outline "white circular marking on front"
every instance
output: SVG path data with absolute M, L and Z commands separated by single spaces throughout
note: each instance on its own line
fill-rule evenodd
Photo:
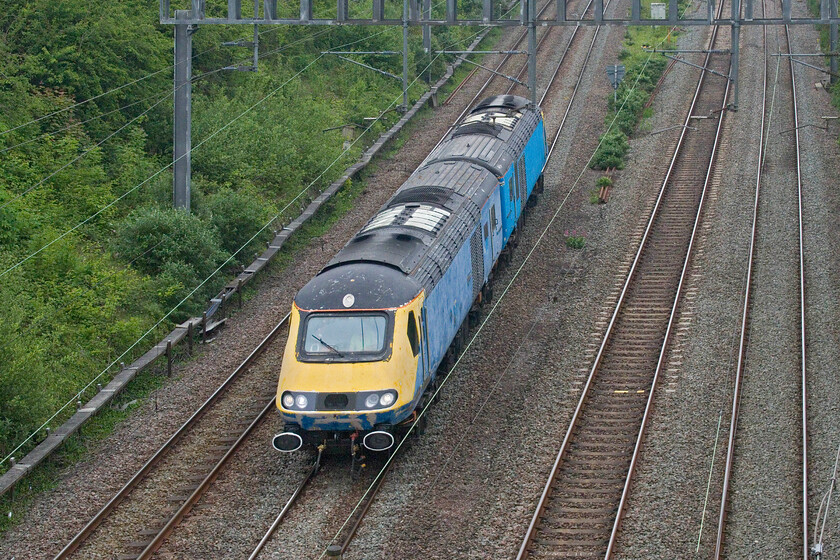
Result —
M 346 294 L 343 299 L 343 305 L 347 308 L 348 308 L 352 307 L 355 301 L 354 295 L 350 294 Z

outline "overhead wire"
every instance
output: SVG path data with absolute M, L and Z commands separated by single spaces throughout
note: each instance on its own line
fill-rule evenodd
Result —
M 89 389 L 174 313 L 255 239 L 267 229 L 336 163 L 364 136 L 364 131 L 324 170 L 282 209 L 247 241 L 195 287 L 159 320 L 136 340 L 123 352 L 111 362 L 50 417 L 31 433 L 0 461 L 0 465 L 4 464 L 63 412 L 72 405 Z M 245 115 L 266 101 L 324 57 L 326 54 L 320 54 L 305 66 L 270 92 L 193 147 L 184 157 L 228 128 Z M 104 207 L 18 263 L 0 273 L 0 277 L 5 275 L 50 246 L 79 228 L 148 182 L 173 165 L 179 160 L 175 160 Z M 333 49 L 342 48 L 370 39 L 385 32 L 384 30 L 367 37 L 338 46 Z M 384 110 L 368 127 L 365 132 L 371 129 L 384 115 Z
M 22 192 L 12 197 L 0 205 L 0 211 L 44 184 L 59 173 L 66 169 L 83 158 L 92 151 L 100 147 L 111 138 L 139 120 L 172 95 L 179 89 L 187 84 L 183 84 L 173 90 L 173 92 L 163 96 L 148 108 L 115 130 L 71 160 L 52 172 L 35 184 L 26 189 Z
M 74 397 L 57 410 L 53 415 L 34 431 L 2 460 L 0 464 L 4 463 L 24 445 L 78 399 L 81 395 L 91 387 L 115 365 L 170 316 L 225 265 L 229 262 L 233 255 L 196 287 L 139 338 L 80 390 L 74 394 Z M 58 237 L 22 261 L 2 273 L 0 277 L 12 270 L 77 229 L 112 206 L 117 202 L 136 190 L 173 165 L 175 160 L 101 209 L 97 212 Z M 275 94 L 283 87 L 299 76 L 325 55 L 320 55 L 271 92 L 239 114 L 233 119 L 215 131 L 192 149 L 194 150 L 229 127 L 235 122 Z M 187 157 L 185 153 L 182 157 Z
M 89 153 L 99 147 L 111 138 L 150 112 L 154 108 L 187 84 L 182 84 L 160 98 L 150 107 L 105 137 L 70 161 L 49 174 L 34 185 L 0 204 L 0 211 L 44 184 L 59 173 L 85 157 Z M 301 38 L 291 43 L 271 51 L 263 55 L 265 57 L 273 55 L 286 49 L 293 45 L 313 38 L 331 30 L 326 30 L 308 37 Z M 193 83 L 198 80 L 222 71 L 229 70 L 229 65 L 211 71 L 205 72 L 193 78 L 189 83 Z M 0 151 L 1 154 L 8 150 L 30 142 L 28 141 Z M 84 123 L 78 123 L 61 130 L 65 130 Z M 43 136 L 51 135 L 55 133 L 49 133 Z
M 161 94 L 153 94 L 145 97 L 133 102 L 101 114 L 83 121 L 75 122 L 63 128 L 50 132 L 44 133 L 28 140 L 23 141 L 17 144 L 0 149 L 0 153 L 4 153 L 23 146 L 58 134 L 103 118 L 115 113 L 119 112 L 149 100 L 161 97 Z M 168 92 L 162 96 L 167 97 L 173 93 Z
M 46 320 L 55 318 L 58 314 L 68 310 L 77 302 L 71 301 L 59 308 L 52 308 L 51 312 L 46 314 L 40 315 L 29 322 L 26 327 L 17 329 L 11 336 L 5 337 L 0 341 L 0 348 L 8 347 L 18 340 L 22 338 L 33 329 Z M 131 260 L 124 266 L 128 267 L 135 262 L 162 244 L 164 240 L 162 238 L 159 242 Z M 113 276 L 115 272 L 111 272 L 88 284 L 88 288 L 95 288 L 100 282 Z
M 318 180 L 344 156 L 387 112 L 396 103 L 395 99 L 368 127 L 358 138 L 348 145 L 346 149 L 323 171 L 247 242 L 200 284 L 194 289 L 159 321 L 132 344 L 129 348 L 113 361 L 82 389 L 75 394 L 74 398 L 61 407 L 48 419 L 28 436 L 0 461 L 0 466 L 25 445 L 104 375 L 122 358 L 137 346 L 145 337 L 170 316 L 181 305 L 208 281 L 251 241 L 274 222 Z M 269 98 L 308 69 L 325 55 L 320 54 L 297 73 L 271 92 L 194 146 L 185 154 L 162 168 L 65 232 L 0 273 L 1 278 L 16 269 L 48 248 L 77 230 L 171 167 L 182 158 L 187 156 Z M 360 39 L 329 49 L 333 50 L 347 47 L 373 38 L 387 31 L 383 30 Z M 293 42 L 298 43 L 331 31 L 331 28 Z M 439 57 L 440 52 L 429 62 L 424 71 Z M 284 49 L 280 48 L 265 54 L 271 55 Z M 479 32 L 453 44 L 466 40 L 479 34 Z M 76 105 L 81 105 L 96 98 L 91 98 Z M 417 82 L 419 75 L 409 86 Z M 208 49 L 200 54 L 215 49 Z M 132 84 L 125 84 L 122 88 Z
M 84 100 L 75 103 L 24 123 L 15 126 L 0 132 L 0 137 L 19 129 L 39 122 L 46 119 L 71 110 L 146 80 L 165 72 L 173 69 L 187 61 L 182 61 L 153 72 L 122 85 Z M 288 44 L 290 46 L 310 39 L 331 31 L 334 28 L 328 28 L 330 29 L 317 32 L 308 37 L 300 38 Z M 209 52 L 220 49 L 222 45 L 215 45 L 191 56 L 189 60 L 191 61 Z M 281 28 L 277 26 L 272 29 L 263 32 L 259 32 L 259 36 L 262 37 L 275 32 Z M 282 47 L 263 56 L 277 52 L 284 49 Z
M 33 431 L 0 461 L 0 466 L 8 460 L 77 400 L 151 333 L 173 314 L 182 305 L 209 281 L 246 247 L 276 221 L 290 207 L 300 198 L 337 163 L 342 159 L 369 130 L 382 119 L 385 115 L 402 97 L 402 93 L 370 123 L 368 127 L 352 142 L 314 179 L 278 212 L 267 223 L 169 311 L 96 376 L 35 430 Z M 1 278 L 35 256 L 92 220 L 106 210 L 159 175 L 164 171 L 214 137 L 271 97 L 326 55 L 320 53 L 316 58 L 283 83 L 190 149 L 188 153 L 173 161 L 90 216 L 15 264 L 0 273 Z M 373 38 L 387 31 L 383 30 L 369 36 L 334 47 L 330 50 L 344 48 Z M 422 71 L 428 69 L 441 54 L 439 52 Z M 452 44 L 457 44 L 479 34 L 479 32 Z M 422 72 L 408 86 L 414 86 Z M 277 49 L 272 54 L 282 49 Z
M 103 118 L 113 114 L 124 110 L 149 100 L 159 98 L 161 94 L 154 94 L 90 118 L 86 120 L 76 122 L 64 127 L 50 132 L 44 133 L 31 139 L 23 141 L 17 144 L 0 149 L 0 154 L 7 152 L 19 147 L 38 141 Z M 314 33 L 309 36 L 300 38 L 275 49 L 259 54 L 260 57 L 268 57 L 287 49 L 295 45 L 315 38 L 332 31 L 332 27 Z M 222 71 L 229 70 L 228 65 L 211 71 L 204 72 L 193 77 L 190 83 L 194 83 L 199 80 Z M 252 59 L 249 58 L 243 58 L 233 63 L 236 64 L 243 63 Z M 196 57 L 213 49 L 209 49 L 194 56 Z M 261 36 L 267 34 L 277 29 L 259 34 Z M 174 92 L 170 91 L 163 96 L 170 96 Z
M 71 307 L 72 302 L 59 309 L 54 309 L 52 313 L 41 316 L 30 323 L 29 326 L 22 330 L 18 330 L 12 337 L 4 337 L 0 343 L 0 347 L 7 347 L 14 343 L 38 324 L 42 322 L 46 319 L 53 318 L 59 313 Z M 286 44 L 279 48 L 268 52 L 261 56 L 270 56 L 288 48 L 298 43 L 306 41 L 332 31 L 332 28 L 330 28 Z M 193 79 L 193 82 L 200 79 L 217 72 L 222 69 L 218 69 L 200 74 Z M 156 247 L 159 243 L 156 246 L 149 249 L 144 253 L 131 261 L 125 266 L 129 266 L 138 259 Z M 157 96 L 150 96 L 130 105 L 133 105 Z M 165 98 L 172 96 L 172 91 L 162 96 Z M 90 121 L 85 121 L 71 126 L 76 126 Z M 100 116 L 89 120 L 94 120 Z M 1 153 L 6 150 L 0 150 Z M 35 141 L 31 139 L 29 142 Z M 118 111 L 119 109 L 113 110 Z
M 320 55 L 288 80 L 241 113 L 194 146 L 189 151 L 160 169 L 144 180 L 101 208 L 96 212 L 58 236 L 15 264 L 0 273 L 1 278 L 54 244 L 80 228 L 127 196 L 152 180 L 166 170 L 226 129 L 254 108 L 278 92 L 283 87 L 310 67 L 325 55 Z
M 426 405 L 416 417 L 410 426 L 405 436 L 401 440 L 341 526 L 319 556 L 319 560 L 327 554 L 327 548 L 335 542 L 358 510 L 396 456 L 420 420 L 427 412 L 429 408 L 459 365 L 493 316 L 501 303 L 544 239 L 572 194 L 577 188 L 597 152 L 606 138 L 606 133 L 600 138 L 597 146 L 566 193 L 547 224 L 498 298 L 450 370 L 448 374 L 444 376 L 441 382 Z M 638 83 L 654 53 L 650 52 L 642 70 L 638 74 L 632 87 L 628 91 L 621 104 L 607 128 L 607 133 L 612 130 L 618 117 L 629 99 L 637 87 Z M 499 385 L 498 381 L 491 391 L 490 396 Z
M 91 102 L 144 81 L 167 71 L 172 70 L 177 66 L 186 62 L 184 61 L 151 73 L 122 85 L 84 100 L 55 111 L 21 124 L 2 131 L 0 131 L 0 137 L 20 129 L 39 122 L 46 119 L 74 109 Z M 190 61 L 206 53 L 221 48 L 218 45 L 191 56 Z

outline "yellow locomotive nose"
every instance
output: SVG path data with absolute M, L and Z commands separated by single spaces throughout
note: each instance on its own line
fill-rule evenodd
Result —
M 342 310 L 306 310 L 295 303 L 292 312 L 289 337 L 285 351 L 277 393 L 277 406 L 287 428 L 274 438 L 273 446 L 282 451 L 298 450 L 303 443 L 319 443 L 319 439 L 337 435 L 345 439 L 358 432 L 359 441 L 371 450 L 389 449 L 395 439 L 391 428 L 410 416 L 415 407 L 425 379 L 417 345 L 420 311 L 423 299 L 421 293 L 399 307 L 382 309 Z M 410 331 L 414 339 L 414 346 L 408 335 Z
M 488 292 L 493 269 L 517 234 L 523 211 L 533 192 L 541 192 L 546 151 L 544 126 L 540 109 L 517 95 L 495 95 L 482 100 L 463 117 L 386 203 L 342 249 L 295 297 L 290 331 L 277 390 L 277 406 L 287 428 L 273 439 L 275 448 L 287 452 L 309 443 L 343 442 L 355 451 L 361 443 L 370 450 L 381 451 L 393 447 L 396 435 L 404 435 L 434 394 L 437 385 L 437 368 L 458 353 L 469 330 L 468 317 Z

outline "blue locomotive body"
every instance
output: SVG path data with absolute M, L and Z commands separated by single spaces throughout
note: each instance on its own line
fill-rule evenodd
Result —
M 470 309 L 488 295 L 492 270 L 517 233 L 525 205 L 534 190 L 542 188 L 542 173 L 547 157 L 542 113 L 519 96 L 494 96 L 479 103 L 458 123 L 384 206 L 295 298 L 289 337 L 278 384 L 277 404 L 287 429 L 273 438 L 276 449 L 292 452 L 305 443 L 361 437 L 365 446 L 375 451 L 387 449 L 394 443 L 393 433 L 398 425 L 410 422 L 435 385 L 439 366 L 463 340 Z

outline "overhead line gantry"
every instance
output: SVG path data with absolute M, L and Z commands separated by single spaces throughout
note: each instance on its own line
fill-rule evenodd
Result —
M 732 109 L 737 109 L 739 92 L 738 81 L 740 27 L 755 25 L 809 25 L 824 24 L 830 26 L 830 74 L 837 75 L 838 0 L 820 0 L 820 17 L 792 18 L 792 0 L 782 0 L 782 18 L 753 17 L 753 0 L 732 0 L 729 18 L 715 16 L 715 0 L 706 0 L 705 17 L 680 17 L 677 0 L 667 0 L 666 19 L 642 18 L 641 0 L 631 0 L 630 18 L 607 18 L 604 9 L 604 0 L 595 0 L 592 15 L 584 19 L 567 12 L 567 0 L 553 0 L 556 4 L 555 18 L 537 17 L 536 0 L 518 0 L 520 7 L 518 17 L 504 17 L 503 6 L 506 0 L 481 0 L 481 13 L 460 14 L 457 0 L 446 0 L 443 19 L 433 17 L 431 0 L 402 0 L 402 18 L 386 17 L 386 0 L 369 0 L 370 9 L 363 18 L 351 17 L 349 0 L 338 0 L 329 17 L 319 17 L 311 0 L 299 0 L 299 12 L 280 14 L 277 0 L 254 0 L 247 13 L 243 13 L 243 0 L 191 0 L 190 10 L 172 10 L 171 0 L 160 0 L 160 23 L 175 26 L 174 192 L 174 206 L 189 210 L 190 190 L 190 119 L 192 32 L 200 25 L 252 25 L 255 30 L 255 45 L 258 25 L 326 25 L 399 26 L 403 27 L 403 98 L 407 104 L 408 29 L 413 26 L 423 26 L 423 46 L 431 53 L 431 26 L 445 26 L 526 27 L 528 31 L 528 86 L 532 103 L 536 103 L 536 28 L 546 26 L 659 26 L 731 26 L 732 36 L 730 79 L 734 85 Z M 387 6 L 398 6 L 400 0 L 387 0 Z M 255 69 L 258 49 L 254 47 Z

